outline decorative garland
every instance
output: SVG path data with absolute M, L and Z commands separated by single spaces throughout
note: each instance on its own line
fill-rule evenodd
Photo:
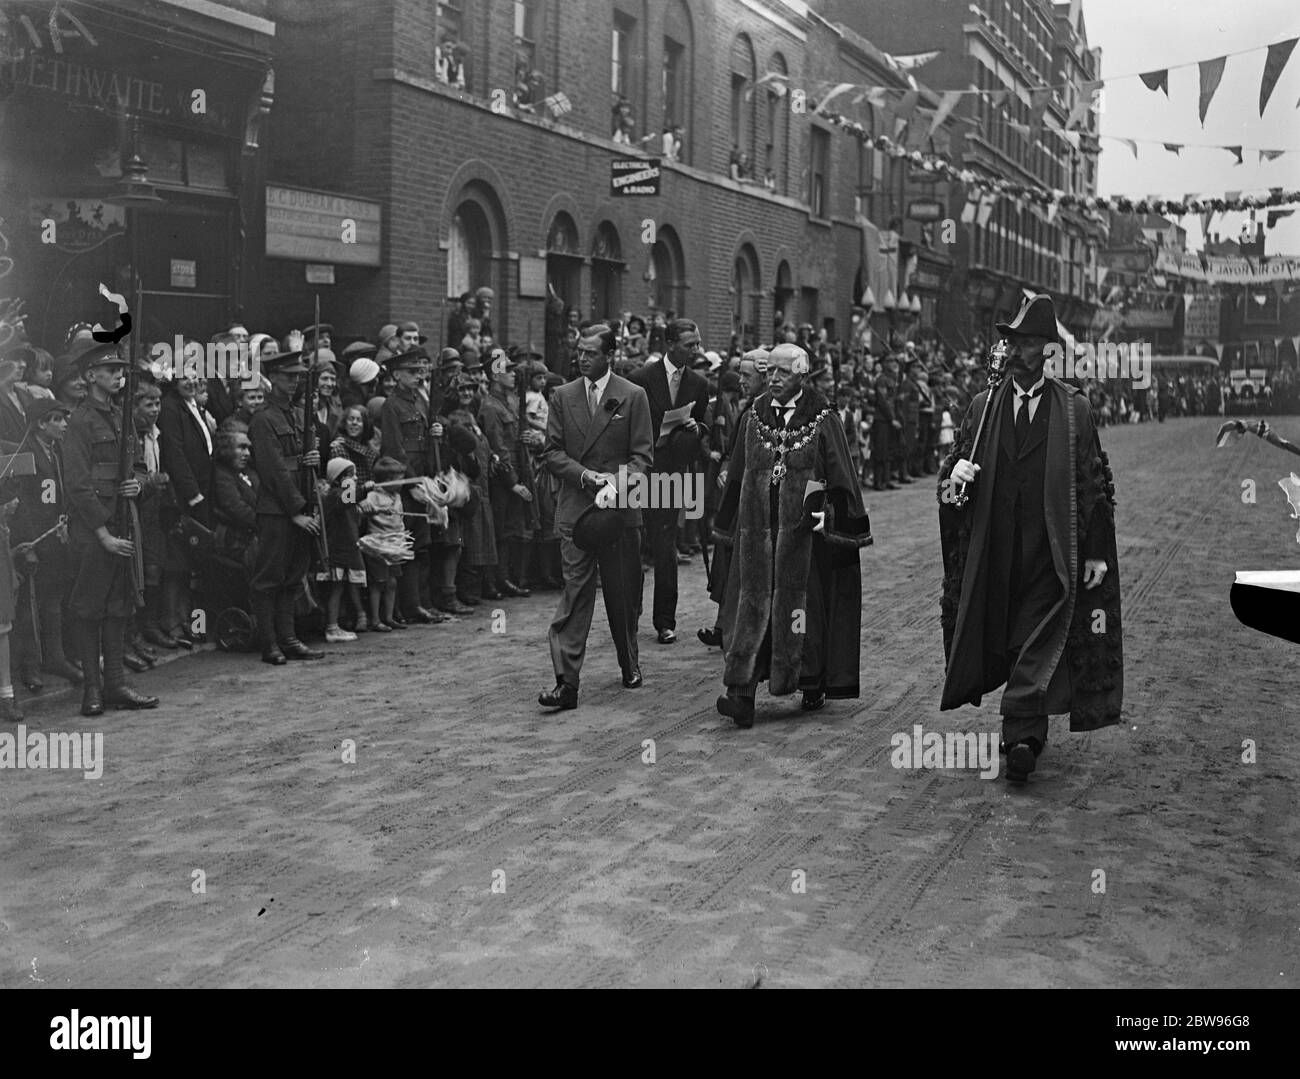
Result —
M 770 480 L 772 486 L 778 485 L 787 473 L 785 458 L 790 452 L 804 448 L 811 443 L 822 420 L 833 412 L 828 406 L 805 425 L 796 429 L 774 428 L 769 426 L 755 415 L 753 420 L 760 444 L 776 457 Z
M 871 135 L 861 123 L 838 113 L 823 112 L 821 118 L 894 158 L 906 158 L 925 171 L 939 173 L 951 180 L 958 181 L 977 194 L 990 192 L 1032 202 L 1042 206 L 1057 206 L 1087 210 L 1112 210 L 1122 213 L 1171 215 L 1180 216 L 1190 213 L 1229 212 L 1300 203 L 1300 191 L 1271 188 L 1267 195 L 1236 195 L 1232 197 L 1168 199 L 1132 198 L 1125 196 L 1081 196 L 1068 194 L 1062 191 L 980 176 L 970 169 L 960 168 L 944 157 L 919 150 L 910 150 L 884 135 Z

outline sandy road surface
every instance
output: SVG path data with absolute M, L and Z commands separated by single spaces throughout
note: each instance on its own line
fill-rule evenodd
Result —
M 1126 724 L 1091 735 L 1068 735 L 1063 720 L 1027 789 L 957 771 L 895 770 L 889 736 L 912 728 L 997 730 L 996 705 L 940 714 L 939 553 L 931 485 L 868 496 L 877 544 L 864 553 L 863 698 L 810 716 L 761 694 L 758 725 L 745 733 L 714 713 L 720 658 L 692 638 L 713 609 L 684 568 L 678 645 L 663 648 L 642 628 L 643 691 L 623 691 L 599 610 L 579 710 L 546 717 L 533 702 L 551 680 L 544 636 L 555 594 L 509 602 L 505 634 L 492 634 L 486 615 L 330 648 L 328 662 L 277 668 L 216 652 L 183 659 L 137 679 L 165 702 L 155 713 L 111 713 L 96 729 L 64 707 L 30 715 L 30 730 L 103 730 L 106 761 L 102 779 L 51 771 L 0 771 L 0 984 L 7 986 L 748 986 L 761 974 L 765 986 L 1287 986 L 1300 978 L 1300 829 L 1295 812 L 1300 747 L 1294 732 L 1294 647 L 1239 626 L 1227 606 L 1233 569 L 1300 565 L 1300 550 L 1278 481 L 1292 460 L 1256 439 L 1215 452 L 1212 419 L 1104 431 L 1117 473 L 1127 667 Z M 1257 481 L 1258 504 L 1242 505 L 1240 482 Z M 1240 762 L 1244 738 L 1257 742 L 1258 763 Z M 356 741 L 356 764 L 341 761 L 343 739 Z M 645 738 L 655 740 L 656 763 L 642 763 Z M 204 870 L 206 893 L 192 891 L 193 870 Z M 794 870 L 806 874 L 806 892 L 792 891 Z M 1300 418 L 1278 425 L 1294 437 Z

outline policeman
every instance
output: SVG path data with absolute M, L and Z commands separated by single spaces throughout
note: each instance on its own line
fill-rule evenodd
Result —
M 70 543 L 77 565 L 68 610 L 79 626 L 78 647 L 84 679 L 81 715 L 102 715 L 106 704 L 125 709 L 157 708 L 158 698 L 139 693 L 126 684 L 124 666 L 125 638 L 128 621 L 136 609 L 132 563 L 137 539 L 111 531 L 121 499 L 136 499 L 142 488 L 135 476 L 120 483 L 117 476 L 124 417 L 112 398 L 123 386 L 127 366 L 114 344 L 94 344 L 76 358 L 89 393 L 71 417 L 64 445 L 65 478 L 70 515 Z M 104 658 L 100 677 L 100 652 Z
M 249 430 L 255 468 L 261 481 L 256 502 L 259 546 L 251 584 L 251 600 L 264 663 L 281 666 L 289 660 L 319 660 L 325 653 L 309 648 L 295 636 L 294 605 L 311 561 L 313 537 L 320 535 L 321 523 L 311 514 L 301 487 L 302 469 L 320 466 L 319 452 L 302 453 L 302 414 L 293 402 L 301 376 L 307 370 L 300 351 L 290 351 L 261 360 L 261 369 L 272 385 L 265 406 L 253 415 Z
M 394 391 L 385 399 L 380 415 L 381 455 L 394 458 L 405 466 L 407 478 L 428 475 L 428 444 L 429 428 L 426 402 L 419 390 L 420 380 L 431 360 L 424 347 L 418 346 L 387 358 L 386 365 L 396 380 Z M 431 623 L 446 621 L 445 616 L 433 613 L 420 604 L 421 577 L 428 582 L 431 535 L 429 521 L 413 516 L 407 518 L 413 538 L 415 565 L 410 572 L 404 572 L 399 583 L 399 606 L 405 622 Z M 402 494 L 404 511 L 411 514 L 424 514 L 428 510 L 412 497 L 407 487 Z M 438 425 L 436 435 L 443 433 Z

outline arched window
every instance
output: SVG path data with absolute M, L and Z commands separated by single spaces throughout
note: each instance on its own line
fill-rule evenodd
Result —
M 731 146 L 729 148 L 729 167 L 732 178 L 749 179 L 754 175 L 755 110 L 757 102 L 754 86 L 756 79 L 754 50 L 749 37 L 742 33 L 733 40 L 730 57 Z
M 663 126 L 670 129 L 681 129 L 681 146 L 677 154 L 678 159 L 687 163 L 695 160 L 691 89 L 693 85 L 693 28 L 689 10 L 684 0 L 670 0 L 664 19 L 663 57 L 662 78 Z
M 448 224 L 447 295 L 454 298 L 483 286 L 492 288 L 496 297 L 494 304 L 494 328 L 499 339 L 505 340 L 509 331 L 509 292 L 506 286 L 506 262 L 504 254 L 508 249 L 504 212 L 495 191 L 482 181 L 472 181 L 462 189 Z
M 764 168 L 764 180 L 769 189 L 783 195 L 789 194 L 788 157 L 790 121 L 789 84 L 785 79 L 777 79 L 768 84 L 766 96 L 767 122 Z M 769 63 L 768 74 L 788 75 L 788 67 L 782 54 L 776 52 Z
M 758 258 L 752 245 L 745 243 L 739 250 L 734 261 L 732 280 L 733 301 L 732 321 L 733 333 L 737 334 L 743 347 L 747 349 L 755 347 L 759 341 L 759 323 L 762 297 Z
M 672 226 L 661 226 L 658 230 L 656 241 L 651 249 L 649 296 L 651 306 L 657 311 L 665 313 L 673 311 L 677 317 L 686 317 L 684 260 L 680 242 Z
M 591 317 L 600 319 L 618 317 L 622 309 L 622 279 L 625 267 L 621 253 L 621 243 L 616 229 L 609 221 L 603 221 L 598 227 L 593 238 L 591 254 L 592 292 Z

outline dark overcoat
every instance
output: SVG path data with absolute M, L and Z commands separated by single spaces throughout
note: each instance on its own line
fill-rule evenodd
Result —
M 1123 671 L 1119 573 L 1113 520 L 1114 488 L 1107 458 L 1101 449 L 1087 400 L 1076 388 L 1049 376 L 1044 385 L 1044 403 L 1048 408 L 1040 503 L 1034 491 L 1033 505 L 1041 508 L 1042 550 L 1057 584 L 1045 602 L 1035 593 L 1034 619 L 1019 654 L 1020 680 L 1034 687 L 1022 710 L 1051 714 L 1069 709 L 1071 730 L 1084 731 L 1118 723 L 1122 705 Z M 1010 378 L 996 388 L 978 455 L 971 459 L 974 433 L 989 393 L 986 389 L 973 400 L 953 450 L 939 473 L 939 508 L 945 572 L 941 614 L 947 663 L 941 710 L 979 704 L 982 696 L 1008 682 L 1007 643 L 1017 612 L 1008 613 L 1005 587 L 1005 550 L 1013 523 L 995 496 L 1010 431 Z M 952 501 L 948 475 L 963 456 L 982 466 L 966 506 L 958 510 Z M 1085 559 L 1102 558 L 1109 567 L 1101 585 L 1087 591 L 1081 586 Z

